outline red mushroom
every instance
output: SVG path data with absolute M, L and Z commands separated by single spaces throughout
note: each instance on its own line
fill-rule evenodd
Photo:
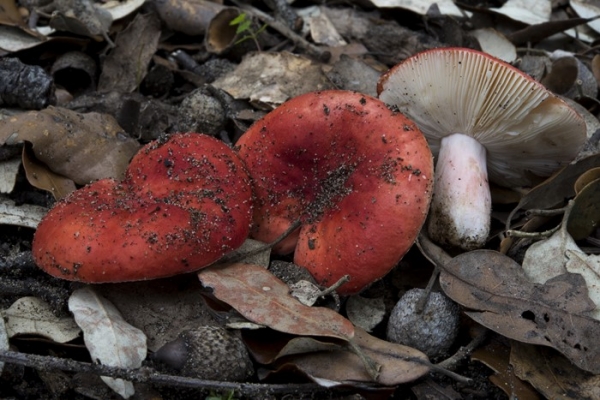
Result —
M 297 220 L 301 220 L 302 226 L 296 234 L 274 249 L 280 253 L 294 252 L 294 262 L 308 269 L 322 285 L 330 285 L 348 273 L 352 279 L 338 290 L 343 294 L 356 293 L 392 269 L 412 245 L 425 219 L 430 202 L 433 168 L 432 155 L 419 129 L 405 115 L 389 110 L 379 99 L 353 92 L 332 90 L 305 94 L 288 101 L 254 124 L 238 141 L 240 157 L 245 161 L 253 181 L 255 196 L 254 225 L 251 235 L 258 240 L 272 242 Z
M 434 154 L 438 156 L 432 205 L 428 223 L 430 237 L 439 243 L 468 250 L 481 247 L 489 236 L 491 212 L 491 200 L 488 178 L 496 184 L 509 187 L 529 186 L 573 160 L 586 139 L 586 126 L 578 113 L 532 78 L 515 68 L 482 52 L 461 48 L 440 48 L 419 53 L 394 67 L 381 77 L 378 86 L 379 98 L 388 104 L 397 106 L 399 110 L 413 119 L 426 136 Z
M 74 192 L 50 210 L 38 227 L 33 240 L 33 255 L 37 265 L 50 274 L 59 278 L 88 282 L 118 282 L 159 278 L 196 270 L 213 262 L 228 252 L 240 246 L 248 236 L 251 219 L 251 187 L 244 165 L 237 155 L 223 143 L 209 136 L 197 134 L 174 134 L 164 143 L 154 142 L 147 145 L 138 152 L 128 167 L 125 180 L 120 182 L 109 179 L 100 180 Z

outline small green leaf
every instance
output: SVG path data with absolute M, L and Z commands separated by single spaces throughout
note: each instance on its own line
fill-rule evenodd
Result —
M 239 34 L 249 30 L 249 29 L 251 25 L 251 21 L 250 20 L 246 20 L 244 21 L 238 25 L 236 32 L 236 34 Z
M 246 15 L 245 13 L 241 13 L 235 18 L 230 21 L 229 25 L 232 26 L 241 24 L 242 22 L 246 20 Z

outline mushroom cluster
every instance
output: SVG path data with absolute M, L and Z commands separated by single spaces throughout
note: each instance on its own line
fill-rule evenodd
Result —
M 252 215 L 252 193 L 248 175 L 242 162 L 234 151 L 218 140 L 202 134 L 174 134 L 165 142 L 152 142 L 140 150 L 130 163 L 124 180 L 120 182 L 110 179 L 99 180 L 72 193 L 52 208 L 38 226 L 33 243 L 33 255 L 37 265 L 51 275 L 65 279 L 96 283 L 130 281 L 159 278 L 196 270 L 213 262 L 228 252 L 240 246 L 248 236 Z
M 488 180 L 502 186 L 511 187 L 529 186 L 573 160 L 586 140 L 585 122 L 578 113 L 532 78 L 512 66 L 481 52 L 463 48 L 439 48 L 420 53 L 405 60 L 383 75 L 378 84 L 379 98 L 388 104 L 395 106 L 414 121 L 426 137 L 437 158 L 433 199 L 427 227 L 430 237 L 439 243 L 468 250 L 481 247 L 489 237 L 491 212 L 491 198 Z
M 244 133 L 236 144 L 252 178 L 255 200 L 252 237 L 265 242 L 272 242 L 297 221 L 301 222 L 300 228 L 277 246 L 274 251 L 283 254 L 294 252 L 294 262 L 306 268 L 320 284 L 331 285 L 348 273 L 352 279 L 338 290 L 342 295 L 353 294 L 383 276 L 393 268 L 413 244 L 425 220 L 430 203 L 433 168 L 432 155 L 424 137 L 413 122 L 400 113 L 389 109 L 378 99 L 355 92 L 332 90 L 309 93 L 293 98 L 265 116 Z

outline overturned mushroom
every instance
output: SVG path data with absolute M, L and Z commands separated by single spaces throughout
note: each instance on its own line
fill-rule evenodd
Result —
M 223 143 L 209 136 L 197 134 L 174 134 L 165 143 L 153 142 L 141 149 L 133 159 L 122 182 L 109 179 L 100 180 L 74 192 L 51 209 L 38 226 L 33 243 L 33 255 L 37 265 L 50 274 L 59 278 L 87 282 L 118 282 L 159 278 L 196 270 L 213 262 L 228 252 L 240 246 L 248 236 L 251 219 L 251 189 L 248 176 L 240 158 Z
M 255 201 L 253 237 L 266 242 L 271 242 L 298 220 L 302 222 L 301 228 L 274 249 L 283 254 L 294 251 L 294 262 L 308 269 L 320 284 L 330 285 L 348 273 L 352 279 L 338 290 L 343 294 L 352 294 L 385 275 L 411 247 L 424 221 L 430 201 L 433 169 L 432 155 L 423 136 L 415 125 L 402 114 L 389 110 L 380 100 L 350 91 L 324 91 L 305 94 L 288 101 L 254 124 L 238 141 L 240 157 L 245 161 L 253 181 Z
M 585 125 L 579 114 L 533 79 L 515 68 L 484 53 L 464 48 L 441 48 L 422 52 L 397 65 L 381 77 L 378 86 L 379 98 L 412 118 L 426 136 L 434 154 L 438 156 L 432 207 L 428 223 L 429 234 L 437 243 L 469 249 L 481 247 L 488 238 L 490 228 L 491 200 L 488 179 L 499 185 L 510 187 L 530 186 L 541 177 L 546 177 L 574 158 L 586 139 Z

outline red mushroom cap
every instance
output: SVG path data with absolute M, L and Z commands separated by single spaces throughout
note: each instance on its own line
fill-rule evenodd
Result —
M 33 255 L 37 264 L 48 273 L 59 278 L 93 283 L 130 281 L 159 278 L 194 271 L 215 261 L 228 252 L 240 246 L 248 236 L 251 219 L 251 189 L 248 176 L 242 161 L 229 147 L 212 137 L 196 134 L 174 134 L 165 143 L 153 142 L 141 149 L 131 162 L 123 182 L 106 179 L 98 181 L 74 192 L 51 209 L 39 225 L 33 241 Z
M 433 160 L 425 139 L 414 123 L 401 114 L 390 110 L 378 99 L 354 92 L 333 90 L 305 94 L 288 101 L 253 125 L 239 140 L 239 154 L 246 164 L 253 179 L 255 202 L 253 237 L 266 242 L 273 241 L 299 218 L 303 224 L 297 234 L 275 249 L 282 254 L 295 250 L 294 261 L 308 269 L 321 284 L 330 285 L 347 273 L 352 279 L 339 289 L 342 294 L 356 293 L 372 282 L 382 277 L 392 269 L 413 244 L 426 216 L 430 201 L 433 178 Z

